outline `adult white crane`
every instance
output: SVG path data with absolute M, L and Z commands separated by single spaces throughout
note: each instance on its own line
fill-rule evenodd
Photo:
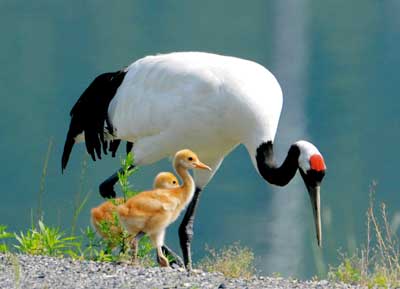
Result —
M 146 165 L 175 154 L 180 149 L 189 148 L 197 153 L 200 158 L 211 167 L 212 171 L 194 172 L 196 191 L 179 228 L 180 243 L 186 268 L 191 268 L 191 255 L 190 248 L 193 235 L 193 226 L 195 214 L 201 192 L 217 170 L 226 155 L 240 144 L 244 144 L 257 171 L 269 183 L 284 187 L 294 176 L 298 168 L 303 179 L 309 194 L 312 206 L 318 245 L 321 246 L 320 184 L 324 176 L 326 167 L 322 155 L 314 145 L 306 141 L 298 141 L 291 145 L 286 158 L 281 166 L 277 166 L 274 159 L 273 144 L 282 107 L 282 92 L 279 84 L 273 75 L 264 67 L 254 62 L 238 58 L 198 52 L 179 52 L 162 55 L 148 56 L 140 59 L 121 71 L 101 74 L 88 87 L 71 110 L 71 121 L 64 148 L 62 159 L 62 169 L 65 170 L 74 142 L 85 141 L 87 150 L 93 159 L 101 158 L 102 149 L 105 154 L 108 147 L 114 156 L 121 140 L 127 141 L 127 151 L 133 151 L 135 158 L 135 165 Z M 118 179 L 116 173 L 100 185 L 100 192 L 103 197 L 115 197 L 114 185 Z

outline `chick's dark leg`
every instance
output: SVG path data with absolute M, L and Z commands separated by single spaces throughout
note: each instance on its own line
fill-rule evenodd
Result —
M 140 232 L 135 236 L 133 237 L 131 243 L 132 259 L 132 263 L 135 264 L 137 263 L 138 245 L 138 244 L 140 240 L 145 234 L 146 233 Z

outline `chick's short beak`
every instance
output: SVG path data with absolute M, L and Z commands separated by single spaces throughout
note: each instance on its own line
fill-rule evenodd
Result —
M 195 163 L 194 164 L 195 168 L 202 169 L 206 169 L 210 171 L 212 171 L 212 169 L 210 167 L 203 163 L 199 161 Z

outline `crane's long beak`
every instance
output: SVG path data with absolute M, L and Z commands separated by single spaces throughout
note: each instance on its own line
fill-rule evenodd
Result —
M 210 171 L 212 171 L 212 169 L 210 167 L 203 163 L 199 161 L 194 164 L 196 168 L 201 169 L 206 169 Z
M 313 187 L 310 186 L 308 189 L 309 194 L 312 208 L 313 209 L 313 213 L 316 231 L 317 243 L 320 248 L 322 245 L 322 235 L 321 222 L 320 201 L 320 185 Z

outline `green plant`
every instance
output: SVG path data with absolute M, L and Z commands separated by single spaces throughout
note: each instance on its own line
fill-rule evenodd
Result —
M 332 280 L 353 284 L 359 284 L 364 286 L 382 288 L 394 288 L 400 286 L 400 246 L 396 234 L 391 228 L 389 223 L 386 205 L 381 202 L 379 218 L 376 214 L 375 203 L 373 196 L 375 192 L 376 183 L 372 183 L 370 190 L 370 201 L 369 208 L 367 212 L 367 239 L 363 249 L 359 250 L 350 257 L 345 254 L 341 254 L 341 264 L 336 267 L 331 267 L 327 276 Z
M 96 237 L 96 233 L 92 228 L 88 227 L 83 231 L 82 230 L 83 237 L 80 243 L 80 245 L 78 249 L 79 253 L 74 258 L 91 260 L 100 261 L 111 261 L 111 256 L 110 258 L 106 257 L 106 255 L 104 251 L 102 251 L 100 242 L 102 241 Z
M 4 253 L 9 251 L 9 249 L 7 245 L 3 240 L 13 237 L 13 234 L 10 233 L 6 231 L 7 227 L 3 225 L 0 225 L 0 241 L 3 241 L 1 242 L 0 243 L 0 253 Z
M 138 251 L 138 256 L 139 262 L 142 266 L 147 267 L 151 267 L 156 266 L 156 262 L 154 260 L 153 247 L 150 240 L 148 236 L 144 236 L 139 242 Z
M 96 237 L 96 233 L 89 227 L 82 231 L 82 236 L 77 237 L 77 241 L 76 246 L 73 250 L 68 250 L 67 255 L 74 259 L 81 260 L 86 260 L 101 261 L 108 262 L 115 261 L 115 258 L 110 254 L 106 252 L 102 249 L 102 245 L 100 244 L 101 240 Z
M 214 249 L 206 247 L 206 250 L 209 254 L 198 263 L 198 267 L 204 271 L 213 272 L 222 272 L 225 276 L 233 278 L 248 278 L 252 277 L 255 273 L 254 258 L 254 254 L 249 248 L 240 246 L 239 242 L 224 248 L 222 248 L 219 252 Z
M 131 185 L 128 179 L 129 177 L 137 171 L 137 167 L 136 167 L 132 169 L 131 166 L 133 165 L 134 161 L 134 156 L 132 152 L 130 152 L 126 157 L 126 158 L 121 160 L 122 171 L 118 173 L 119 184 L 120 184 L 122 192 L 124 197 L 124 201 L 137 194 L 137 192 L 132 190 L 131 189 Z
M 334 274 L 334 279 L 338 280 L 345 283 L 354 284 L 358 284 L 361 280 L 362 273 L 359 264 L 359 259 L 356 257 L 351 257 L 351 258 L 344 255 L 342 255 L 342 262 L 338 267 L 334 269 L 335 270 L 330 272 Z
M 18 244 L 13 246 L 22 253 L 37 255 L 60 256 L 74 254 L 74 252 L 79 245 L 76 237 L 72 236 L 64 237 L 65 234 L 58 228 L 51 228 L 47 226 L 40 220 L 38 223 L 38 228 L 32 228 L 25 233 L 15 234 L 15 237 L 18 243 Z
M 104 235 L 105 237 L 104 242 L 106 245 L 106 249 L 107 251 L 111 251 L 114 247 L 120 247 L 120 252 L 125 252 L 126 250 L 126 243 L 128 236 L 126 232 L 122 230 L 119 220 L 118 214 L 115 212 L 112 213 L 112 218 L 114 218 L 110 221 L 106 220 L 102 220 L 99 224 L 100 230 Z M 114 233 L 119 231 L 117 228 L 121 228 L 121 233 Z

